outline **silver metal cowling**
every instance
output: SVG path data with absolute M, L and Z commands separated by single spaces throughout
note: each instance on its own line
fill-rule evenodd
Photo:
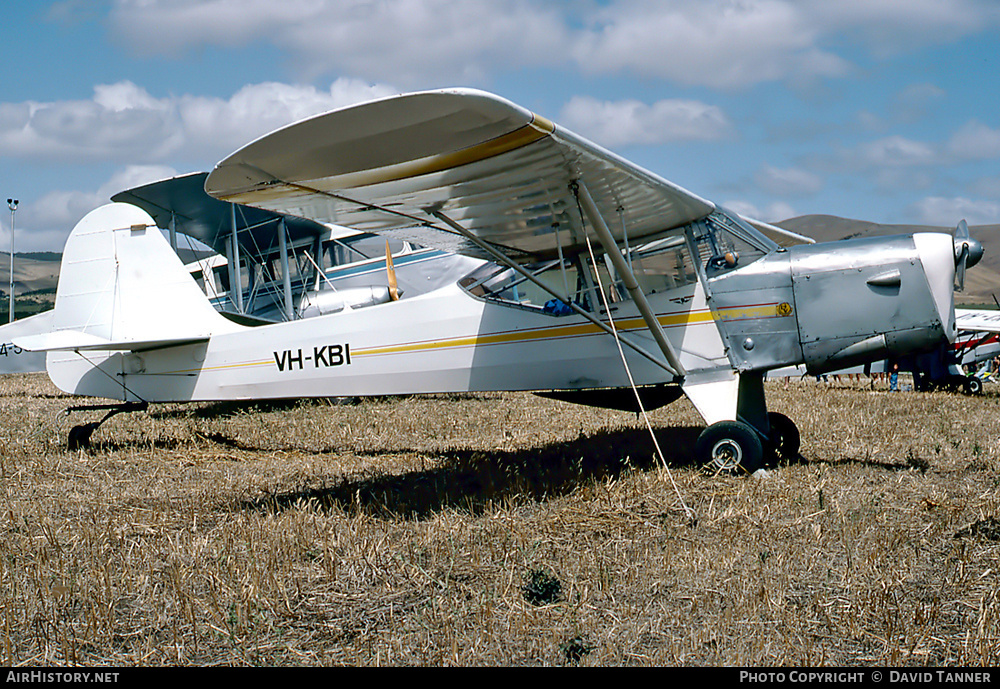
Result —
M 951 238 L 943 234 L 944 242 L 905 235 L 890 237 L 852 240 L 791 248 L 791 269 L 792 283 L 798 310 L 798 322 L 804 359 L 809 372 L 822 372 L 936 347 L 948 338 L 949 320 L 953 323 L 953 308 L 949 300 L 954 274 Z M 947 284 L 949 297 L 942 295 L 942 284 Z M 925 264 L 930 263 L 930 279 Z
M 710 304 L 717 324 L 725 342 L 731 363 L 738 371 L 763 370 L 801 363 L 803 359 L 798 330 L 790 270 L 790 254 L 786 251 L 776 251 L 748 265 L 708 281 L 711 294 Z M 746 346 L 747 339 L 753 343 L 751 347 Z
M 772 253 L 751 264 L 708 281 L 713 314 L 727 344 L 731 364 L 740 371 L 763 370 L 804 363 L 813 374 L 932 348 L 955 337 L 952 289 L 954 278 L 953 240 L 948 234 L 923 234 L 859 239 L 798 246 Z

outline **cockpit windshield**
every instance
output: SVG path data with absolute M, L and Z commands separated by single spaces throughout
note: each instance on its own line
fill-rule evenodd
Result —
M 733 213 L 718 210 L 692 226 L 695 245 L 701 262 L 709 279 L 751 263 L 779 247 Z
M 779 247 L 735 215 L 721 210 L 683 229 L 625 251 L 624 257 L 645 295 L 682 289 L 698 281 L 700 267 L 709 279 L 753 262 Z M 592 312 L 601 310 L 605 301 L 614 309 L 614 304 L 631 299 L 608 256 L 597 255 L 596 264 L 582 254 L 569 259 L 521 266 L 532 275 L 530 279 L 512 268 L 486 263 L 459 283 L 469 294 L 508 305 L 560 316 L 573 313 L 574 309 L 558 295 L 566 295 L 576 307 Z M 692 246 L 697 253 L 696 260 L 692 260 Z

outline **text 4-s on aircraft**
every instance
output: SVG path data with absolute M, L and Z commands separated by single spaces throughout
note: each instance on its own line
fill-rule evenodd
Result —
M 253 327 L 235 324 L 212 309 L 146 213 L 133 205 L 113 204 L 97 209 L 80 222 L 66 243 L 51 332 L 16 342 L 24 348 L 47 351 L 47 373 L 63 391 L 131 403 L 513 390 L 538 391 L 566 400 L 616 408 L 656 407 L 686 394 L 708 424 L 695 447 L 701 460 L 722 469 L 752 472 L 776 454 L 796 455 L 799 433 L 788 417 L 766 410 L 763 380 L 769 369 L 801 364 L 814 374 L 937 346 L 955 338 L 953 286 L 982 255 L 981 245 L 962 231 L 808 244 L 773 227 L 748 221 L 502 98 L 479 91 L 457 89 L 416 93 L 379 100 L 309 118 L 256 140 L 219 163 L 204 184 L 214 198 L 355 229 L 491 261 L 456 284 L 409 299 L 298 321 Z

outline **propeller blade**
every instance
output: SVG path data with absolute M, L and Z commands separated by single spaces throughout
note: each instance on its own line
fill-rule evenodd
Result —
M 388 283 L 391 301 L 399 301 L 399 296 L 398 285 L 392 257 L 388 240 L 386 240 L 386 264 Z
M 966 269 L 976 265 L 981 259 L 983 255 L 983 247 L 979 241 L 971 237 L 967 222 L 963 219 L 957 225 L 954 234 L 954 244 L 956 268 L 955 274 L 956 282 L 956 288 L 959 292 L 964 290 L 965 275 Z
M 964 289 L 965 274 L 966 266 L 969 255 L 969 249 L 968 244 L 963 244 L 959 257 L 956 263 L 956 270 L 955 274 L 956 280 L 956 287 L 958 291 L 963 291 Z

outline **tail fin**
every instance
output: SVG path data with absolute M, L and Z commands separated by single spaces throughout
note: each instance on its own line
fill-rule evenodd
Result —
M 60 273 L 51 332 L 17 339 L 14 343 L 25 349 L 37 351 L 82 350 L 142 350 L 206 340 L 214 334 L 240 328 L 216 312 L 146 212 L 131 204 L 115 203 L 96 208 L 79 222 L 66 242 Z

